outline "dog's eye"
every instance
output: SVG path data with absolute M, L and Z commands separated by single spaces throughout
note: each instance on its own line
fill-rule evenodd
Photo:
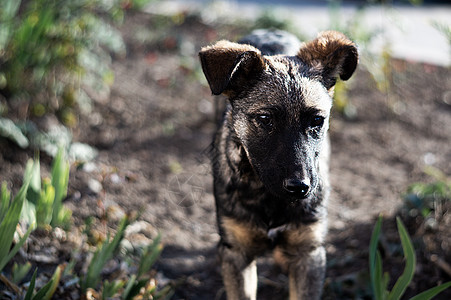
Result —
M 261 124 L 268 127 L 272 127 L 272 119 L 271 115 L 267 114 L 261 114 L 256 117 L 257 121 Z
M 322 127 L 322 126 L 324 123 L 324 117 L 320 116 L 316 116 L 312 118 L 311 123 L 311 127 Z

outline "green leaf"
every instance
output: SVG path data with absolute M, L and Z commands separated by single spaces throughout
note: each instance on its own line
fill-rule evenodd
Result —
M 0 53 L 3 52 L 7 45 L 13 32 L 12 28 L 12 19 L 15 17 L 21 2 L 20 0 L 3 0 L 0 4 L 0 25 L 1 23 L 0 30 Z
M 39 227 L 43 227 L 49 225 L 52 219 L 53 209 L 53 204 L 55 197 L 55 189 L 51 184 L 49 179 L 43 181 L 43 186 L 40 192 L 40 197 L 36 206 L 36 217 L 37 223 Z
M 25 242 L 30 234 L 33 229 L 34 231 L 35 225 L 36 224 L 31 224 L 28 229 L 26 233 L 24 235 L 8 254 L 5 259 L 6 262 L 9 262 L 19 250 Z M 3 265 L 0 269 L 0 270 L 4 267 Z
M 450 287 L 451 287 L 451 282 L 448 282 L 443 284 L 427 290 L 411 298 L 410 300 L 427 300 L 431 299 L 441 292 Z
M 23 204 L 24 203 L 27 191 L 31 178 L 28 176 L 25 180 L 21 188 L 7 211 L 5 216 L 0 225 L 0 272 L 7 263 L 12 256 L 20 249 L 14 246 L 13 251 L 9 252 L 20 216 Z M 25 236 L 21 240 L 25 241 Z M 19 242 L 16 246 L 21 243 Z
M 28 273 L 31 268 L 31 263 L 29 262 L 24 263 L 26 264 L 18 264 L 15 262 L 12 269 L 12 282 L 16 284 L 19 284 L 22 280 Z
M 27 193 L 27 200 L 31 201 L 32 203 L 36 204 L 38 200 L 41 188 L 41 187 L 40 164 L 39 159 L 34 159 L 36 160 L 29 159 L 26 166 L 25 173 L 24 177 L 30 176 L 31 178 L 30 184 Z
M 70 167 L 68 162 L 65 158 L 65 151 L 63 147 L 60 147 L 56 156 L 54 160 L 51 175 L 52 186 L 55 188 L 55 198 L 53 204 L 53 209 L 51 225 L 53 226 L 57 226 L 61 225 L 60 212 L 62 208 L 62 200 L 66 197 L 67 193 L 68 182 L 69 176 L 69 171 Z
M 380 255 L 377 250 L 378 246 L 378 242 L 382 225 L 382 216 L 379 217 L 373 230 L 370 242 L 369 255 L 369 264 L 371 283 L 373 290 L 374 295 L 376 300 L 382 299 L 382 294 L 380 289 L 380 285 L 382 270 L 381 272 L 382 266 L 380 260 Z M 379 262 L 378 259 L 378 254 L 379 256 Z
M 170 300 L 174 293 L 174 290 L 172 286 L 171 285 L 167 285 L 159 291 L 154 295 L 153 295 L 152 299 L 157 300 L 161 299 Z
M 136 275 L 133 275 L 133 282 L 130 280 L 126 287 L 127 293 L 122 295 L 122 299 L 127 300 L 133 300 L 140 292 L 142 288 L 144 288 L 149 280 L 149 278 L 136 279 Z
M 36 224 L 36 208 L 35 204 L 25 199 L 23 205 L 21 214 L 20 219 L 23 223 L 25 223 L 30 226 L 33 224 L 34 227 Z
M 124 217 L 121 221 L 115 236 L 111 242 L 109 236 L 107 238 L 101 246 L 96 250 L 89 266 L 86 274 L 81 283 L 81 287 L 83 294 L 89 287 L 93 288 L 98 284 L 101 272 L 106 263 L 113 255 L 123 237 L 125 229 L 128 224 L 128 218 Z
M 60 280 L 63 268 L 62 264 L 61 266 L 60 264 L 56 269 L 50 281 L 49 280 L 50 285 L 47 291 L 43 297 L 40 299 L 45 300 L 50 300 L 55 292 Z
M 163 248 L 161 244 L 161 236 L 159 233 L 158 235 L 154 240 L 152 244 L 151 244 L 145 249 L 140 261 L 137 276 L 138 274 L 138 279 L 139 278 L 143 275 L 148 272 L 160 255 Z
M 36 268 L 33 274 L 28 288 L 25 296 L 24 300 L 31 300 L 34 290 L 35 284 L 37 273 L 37 268 Z
M 16 14 L 20 5 L 21 1 L 22 0 L 3 0 L 1 5 L 0 6 L 0 21 L 5 21 L 13 18 Z
M 400 218 L 397 216 L 397 222 L 398 230 L 400 235 L 402 247 L 404 252 L 404 256 L 406 260 L 406 264 L 404 270 L 402 274 L 398 279 L 389 295 L 388 300 L 397 300 L 401 298 L 411 281 L 414 275 L 416 262 L 415 252 L 411 241 L 409 235 Z
M 5 118 L 0 118 L 0 136 L 3 137 L 10 139 L 22 148 L 26 148 L 30 145 L 28 140 L 18 127 L 14 124 L 14 122 L 9 119 Z
M 126 287 L 125 287 L 121 296 L 121 300 L 122 298 L 124 300 L 129 299 L 129 295 L 136 281 L 136 276 L 134 273 L 130 278 L 128 282 L 127 283 Z
M 53 279 L 52 279 L 42 287 L 32 298 L 32 300 L 40 300 L 44 299 L 45 296 L 52 286 L 53 284 Z
M 102 300 L 105 300 L 111 298 L 124 286 L 125 282 L 121 280 L 116 280 L 110 283 L 108 280 L 105 280 L 103 284 L 102 296 Z
M 375 269 L 375 279 L 373 288 L 374 290 L 375 297 L 377 300 L 384 299 L 383 295 L 385 294 L 385 281 L 383 280 L 382 259 L 379 251 L 378 250 L 376 254 Z
M 8 209 L 11 197 L 11 194 L 9 190 L 8 189 L 7 184 L 6 182 L 2 182 L 1 190 L 0 207 L 0 223 L 1 223 L 6 214 L 6 213 Z

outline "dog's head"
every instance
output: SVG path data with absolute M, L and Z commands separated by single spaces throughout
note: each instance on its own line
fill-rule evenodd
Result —
M 341 33 L 330 31 L 321 34 L 314 40 L 302 46 L 296 56 L 265 56 L 253 46 L 221 41 L 212 46 L 203 48 L 200 53 L 202 67 L 213 94 L 224 94 L 228 96 L 231 106 L 232 127 L 247 156 L 250 163 L 264 185 L 276 196 L 292 200 L 309 199 L 315 194 L 319 179 L 319 166 L 328 128 L 329 117 L 332 101 L 333 88 L 338 78 L 345 80 L 350 78 L 357 66 L 358 55 L 356 46 Z

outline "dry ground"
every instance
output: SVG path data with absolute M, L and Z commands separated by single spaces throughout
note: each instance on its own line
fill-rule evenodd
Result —
M 197 62 L 197 51 L 203 46 L 221 38 L 236 39 L 247 30 L 233 26 L 203 24 L 195 17 L 180 16 L 171 20 L 146 14 L 137 14 L 129 19 L 123 28 L 128 49 L 128 56 L 114 59 L 113 66 L 116 76 L 110 97 L 96 99 L 93 114 L 80 117 L 80 127 L 73 132 L 76 140 L 95 146 L 100 154 L 94 162 L 71 170 L 69 197 L 65 203 L 73 210 L 76 228 L 82 226 L 89 216 L 104 218 L 105 214 L 119 215 L 124 211 L 139 211 L 148 237 L 154 237 L 158 230 L 162 233 L 165 249 L 157 266 L 159 282 L 183 278 L 173 299 L 219 299 L 223 296 L 215 252 L 218 236 L 216 231 L 212 181 L 207 153 L 215 128 L 215 102 L 225 99 L 212 97 Z M 369 240 L 376 216 L 381 213 L 386 217 L 385 227 L 387 244 L 393 245 L 396 235 L 393 217 L 403 203 L 402 194 L 412 182 L 433 180 L 423 172 L 428 163 L 446 174 L 451 175 L 451 85 L 449 69 L 417 63 L 392 60 L 393 71 L 392 88 L 386 94 L 379 91 L 369 73 L 361 67 L 349 85 L 349 96 L 358 113 L 351 121 L 335 110 L 331 122 L 332 155 L 331 164 L 331 179 L 333 190 L 330 208 L 330 232 L 327 246 L 329 263 L 325 295 L 327 299 L 368 298 L 366 272 Z M 439 228 L 429 234 L 431 242 L 425 244 L 420 233 L 410 228 L 417 246 L 421 248 L 415 283 L 407 293 L 413 293 L 451 278 L 427 258 L 429 254 L 436 254 L 449 263 L 451 259 L 451 219 L 447 211 Z M 20 151 L 5 141 L 0 142 L 0 178 L 19 184 L 25 161 L 33 153 Z M 274 299 L 286 293 L 287 278 L 270 264 L 270 258 L 264 258 L 259 265 L 259 295 L 263 299 Z M 402 259 L 387 254 L 386 268 L 395 276 L 401 273 Z M 60 259 L 67 257 L 61 249 Z M 451 297 L 450 291 L 441 300 Z M 44 164 L 50 160 L 43 156 Z

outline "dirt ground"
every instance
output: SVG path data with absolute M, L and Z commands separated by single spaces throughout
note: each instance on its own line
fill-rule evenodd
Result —
M 173 299 L 224 299 L 215 251 L 218 240 L 208 150 L 215 128 L 215 107 L 224 99 L 212 96 L 203 76 L 197 58 L 199 48 L 222 38 L 235 40 L 247 32 L 245 27 L 207 24 L 200 22 L 198 18 L 181 15 L 171 20 L 146 14 L 135 14 L 122 28 L 127 44 L 127 56 L 114 59 L 115 82 L 109 97 L 96 97 L 93 113 L 80 117 L 80 127 L 74 131 L 75 140 L 95 146 L 99 151 L 98 157 L 92 162 L 71 170 L 69 195 L 65 205 L 73 210 L 75 226 L 82 226 L 89 216 L 119 215 L 123 212 L 140 211 L 140 218 L 146 225 L 146 236 L 153 237 L 161 231 L 165 248 L 156 267 L 160 284 L 180 279 Z M 424 172 L 427 166 L 434 166 L 449 176 L 451 172 L 451 80 L 449 69 L 419 63 L 394 60 L 390 63 L 394 71 L 390 89 L 384 93 L 378 90 L 369 73 L 361 67 L 349 84 L 349 98 L 356 111 L 354 118 L 347 118 L 335 110 L 331 122 L 331 179 L 333 190 L 329 207 L 330 229 L 327 246 L 329 260 L 324 299 L 369 299 L 369 288 L 361 285 L 367 281 L 368 245 L 375 218 L 382 213 L 386 220 L 383 228 L 388 245 L 393 245 L 397 236 L 394 218 L 403 204 L 402 195 L 410 184 L 418 181 L 429 182 L 434 179 Z M 432 232 L 415 232 L 415 227 L 409 227 L 416 246 L 421 248 L 414 282 L 407 292 L 408 296 L 451 279 L 449 275 L 429 259 L 433 253 L 446 262 L 451 263 L 451 213 L 445 212 L 438 229 Z M 271 257 L 259 260 L 259 299 L 279 299 L 286 294 L 287 277 L 271 264 Z M 11 143 L 1 142 L 0 147 L 0 178 L 19 185 L 26 159 L 33 153 L 14 149 Z M 386 269 L 395 277 L 402 272 L 403 261 L 399 256 L 384 256 Z M 451 294 L 449 290 L 436 299 L 449 299 Z M 430 244 L 424 242 L 423 235 L 433 240 Z M 43 156 L 43 164 L 49 163 L 50 159 Z

